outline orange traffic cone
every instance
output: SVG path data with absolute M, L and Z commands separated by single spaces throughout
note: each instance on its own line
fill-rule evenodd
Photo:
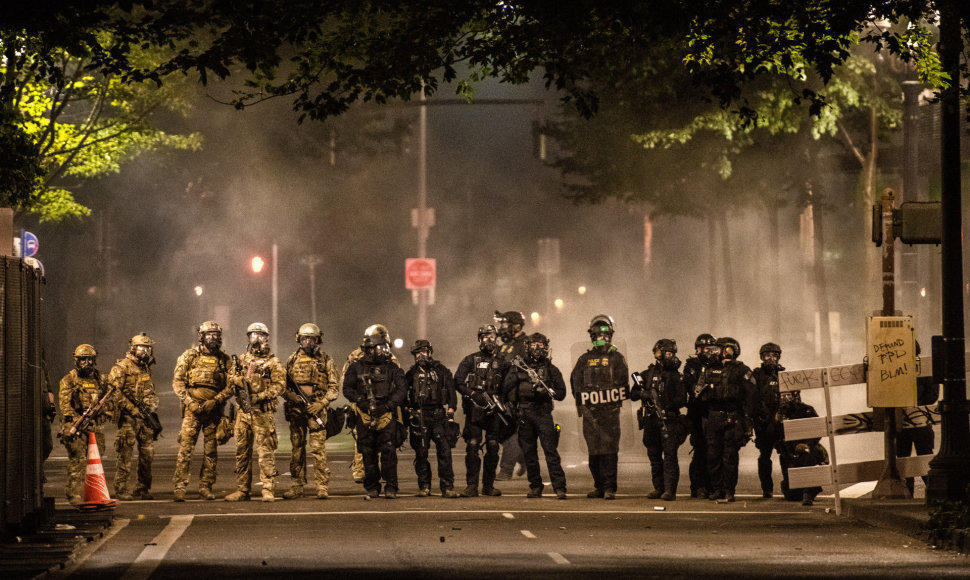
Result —
M 109 495 L 107 484 L 101 461 L 95 433 L 89 432 L 89 439 L 85 483 L 83 502 L 77 506 L 79 510 L 99 510 L 114 509 L 119 503 L 117 499 L 112 500 Z

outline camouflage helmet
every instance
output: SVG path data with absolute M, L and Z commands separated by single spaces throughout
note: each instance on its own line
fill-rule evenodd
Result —
M 89 357 L 96 357 L 97 355 L 96 349 L 92 345 L 84 343 L 77 346 L 74 352 L 74 358 Z
M 201 324 L 198 329 L 198 333 L 201 335 L 207 332 L 217 332 L 222 333 L 222 328 L 217 322 L 209 320 L 211 321 L 206 321 Z
M 775 343 L 769 342 L 762 345 L 759 350 L 759 357 L 763 358 L 766 353 L 772 352 L 777 353 L 778 357 L 781 357 L 782 350 L 780 346 Z
M 142 332 L 135 336 L 130 339 L 129 343 L 132 348 L 136 346 L 143 346 L 150 347 L 154 346 L 154 342 L 146 333 Z
M 246 330 L 246 334 L 248 335 L 252 333 L 260 333 L 269 334 L 269 329 L 264 323 L 260 322 L 253 322 L 248 326 Z
M 390 343 L 389 330 L 382 324 L 377 323 L 370 326 L 364 331 L 364 337 L 374 338 L 379 336 L 383 338 L 385 342 Z
M 296 335 L 296 341 L 299 342 L 302 337 L 311 336 L 321 339 L 323 335 L 318 325 L 311 323 L 305 323 L 300 326 Z
M 739 342 L 731 337 L 721 337 L 716 340 L 715 344 L 721 347 L 722 357 L 734 360 L 740 356 L 741 350 Z

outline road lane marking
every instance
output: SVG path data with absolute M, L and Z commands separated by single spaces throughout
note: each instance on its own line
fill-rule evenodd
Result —
M 527 538 L 532 539 L 536 539 L 536 536 L 528 530 L 520 530 L 520 533 Z
M 515 517 L 512 513 L 506 512 L 502 513 L 502 516 L 508 519 L 515 519 Z
M 190 525 L 195 515 L 173 515 L 168 524 L 152 541 L 152 545 L 147 545 L 124 574 L 121 580 L 147 580 L 159 565 L 171 547 L 181 536 Z
M 562 565 L 569 565 L 570 561 L 560 554 L 556 552 L 548 552 L 547 555 L 556 563 Z
M 393 510 L 354 510 L 332 511 L 279 512 L 196 513 L 193 517 L 200 518 L 243 517 L 316 516 L 369 515 L 408 515 L 423 514 L 427 515 L 456 514 L 498 514 L 508 517 L 504 514 L 559 514 L 582 515 L 650 515 L 660 517 L 678 515 L 718 515 L 748 517 L 753 515 L 790 517 L 796 515 L 807 516 L 817 516 L 818 512 L 808 511 L 761 511 L 742 509 L 672 510 L 654 511 L 652 507 L 648 510 L 571 510 L 559 509 L 537 510 L 443 510 L 421 509 Z M 162 515 L 158 517 L 178 517 L 174 515 Z

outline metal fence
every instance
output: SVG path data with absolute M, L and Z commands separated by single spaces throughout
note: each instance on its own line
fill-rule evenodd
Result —
M 0 374 L 0 477 L 0 522 L 4 533 L 19 529 L 38 519 L 44 512 L 41 478 L 43 458 L 43 429 L 49 429 L 49 424 L 43 416 L 43 378 L 41 348 L 41 275 L 18 258 L 0 256 Z

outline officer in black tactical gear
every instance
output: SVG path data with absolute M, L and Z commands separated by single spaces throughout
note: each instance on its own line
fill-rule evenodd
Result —
M 788 469 L 795 467 L 807 467 L 828 464 L 829 460 L 827 451 L 820 443 L 820 437 L 807 440 L 789 441 L 779 438 L 776 444 L 783 477 L 781 487 L 784 498 L 789 501 L 796 501 L 801 500 L 803 506 L 811 506 L 816 496 L 822 491 L 822 487 L 816 487 L 793 489 L 789 487 Z M 802 402 L 799 391 L 781 392 L 779 397 L 780 401 L 777 418 L 779 422 L 789 420 L 818 417 L 816 410 L 811 406 Z
M 754 369 L 753 374 L 757 387 L 758 398 L 754 420 L 755 444 L 759 452 L 758 463 L 758 473 L 764 498 L 771 498 L 773 494 L 772 464 L 771 455 L 777 444 L 783 437 L 783 428 L 778 419 L 778 411 L 780 402 L 779 391 L 778 372 L 785 369 L 779 363 L 781 355 L 781 348 L 777 343 L 768 342 L 760 347 L 759 353 L 762 363 L 758 368 Z
M 594 489 L 586 494 L 590 498 L 615 499 L 617 484 L 618 452 L 620 437 L 620 411 L 623 401 L 628 395 L 628 367 L 624 357 L 612 343 L 614 328 L 613 318 L 605 315 L 598 315 L 592 319 L 588 331 L 593 347 L 579 357 L 572 371 L 570 382 L 578 413 L 582 419 L 583 433 L 589 453 L 589 466 L 594 482 Z
M 479 495 L 479 473 L 481 473 L 481 495 L 500 496 L 502 492 L 494 487 L 500 445 L 515 433 L 516 422 L 502 391 L 502 381 L 509 365 L 498 355 L 497 330 L 492 324 L 481 326 L 478 331 L 479 349 L 462 360 L 455 373 L 456 388 L 463 396 L 462 406 L 466 419 L 463 435 L 466 445 L 465 465 L 466 471 L 466 488 L 460 493 L 464 497 L 474 497 Z M 483 446 L 485 451 L 484 460 L 478 456 Z
M 752 430 L 751 424 L 757 392 L 751 370 L 736 358 L 740 355 L 740 345 L 735 339 L 728 337 L 718 338 L 715 344 L 720 360 L 705 373 L 705 389 L 710 393 L 701 393 L 702 400 L 706 396 L 708 411 L 704 427 L 707 440 L 708 466 L 713 488 L 711 499 L 733 502 L 738 477 L 739 451 L 750 439 Z
M 518 424 L 518 441 L 525 457 L 525 462 L 530 489 L 526 497 L 537 498 L 542 495 L 543 486 L 538 457 L 537 439 L 542 446 L 552 484 L 558 499 L 566 499 L 566 480 L 558 452 L 559 428 L 552 419 L 553 401 L 563 401 L 566 395 L 566 388 L 561 372 L 549 359 L 549 340 L 540 333 L 533 333 L 526 341 L 527 355 L 525 359 L 517 356 L 513 358 L 512 365 L 504 379 L 503 388 L 506 399 L 513 402 L 517 408 Z
M 357 446 L 363 458 L 365 474 L 363 483 L 368 497 L 375 498 L 381 494 L 380 481 L 385 480 L 384 496 L 389 500 L 397 497 L 398 486 L 396 449 L 403 441 L 403 426 L 399 407 L 407 401 L 408 388 L 404 373 L 392 360 L 390 346 L 383 335 L 365 336 L 361 344 L 364 356 L 349 366 L 344 376 L 343 394 L 352 403 L 356 424 Z
M 416 362 L 407 372 L 405 376 L 408 387 L 408 407 L 410 431 L 410 443 L 415 452 L 414 465 L 418 481 L 418 497 L 429 497 L 432 475 L 428 458 L 431 441 L 435 443 L 439 483 L 442 497 L 455 498 L 459 496 L 454 490 L 454 476 L 452 462 L 452 446 L 446 429 L 454 424 L 453 417 L 458 404 L 452 372 L 433 357 L 433 349 L 429 341 L 419 338 L 410 350 Z
M 656 361 L 639 374 L 631 392 L 631 399 L 643 401 L 638 413 L 638 422 L 643 432 L 643 441 L 650 461 L 653 489 L 646 497 L 652 499 L 675 500 L 680 471 L 678 460 L 678 449 L 687 437 L 688 428 L 681 415 L 681 409 L 687 405 L 687 394 L 679 371 L 680 361 L 676 356 L 677 347 L 674 339 L 659 339 L 652 350 Z
M 695 354 L 686 359 L 683 374 L 683 384 L 688 396 L 687 415 L 690 431 L 691 459 L 689 465 L 690 490 L 692 498 L 707 499 L 712 488 L 707 466 L 707 456 L 706 437 L 703 426 L 707 411 L 706 402 L 699 397 L 705 383 L 703 376 L 706 368 L 719 361 L 712 355 L 715 344 L 715 336 L 703 332 L 695 340 Z
M 524 359 L 528 356 L 525 343 L 528 335 L 524 331 L 525 318 L 521 311 L 495 312 L 494 318 L 498 334 L 502 344 L 499 350 L 499 354 L 507 364 L 506 369 L 511 368 L 511 362 L 516 355 Z M 500 464 L 500 470 L 495 479 L 502 480 L 509 480 L 514 475 L 522 475 L 525 463 L 523 452 L 520 448 L 516 437 L 511 437 L 504 442 Z M 515 469 L 518 463 L 519 469 Z

